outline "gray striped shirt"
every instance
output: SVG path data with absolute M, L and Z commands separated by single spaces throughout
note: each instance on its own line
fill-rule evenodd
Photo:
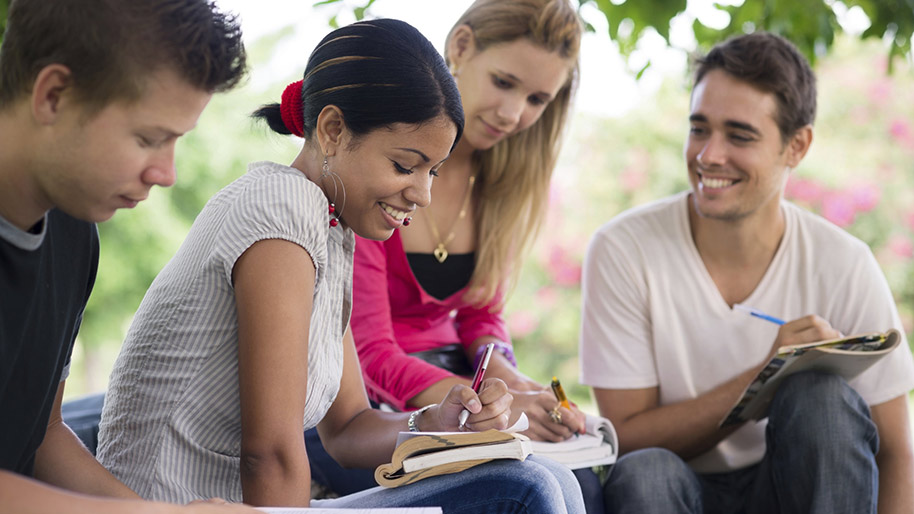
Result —
M 266 239 L 283 239 L 298 244 L 308 252 L 317 269 L 309 335 L 307 396 L 302 429 L 313 427 L 322 419 L 339 391 L 343 359 L 342 336 L 350 318 L 353 239 L 351 230 L 328 226 L 328 202 L 322 191 L 298 170 L 271 162 L 252 163 L 247 173 L 215 195 L 200 213 L 179 251 L 156 278 L 139 307 L 112 373 L 99 435 L 98 460 L 118 478 L 145 498 L 177 502 L 216 496 L 241 502 L 240 461 L 241 425 L 238 378 L 237 319 L 231 275 L 236 260 L 255 242 Z

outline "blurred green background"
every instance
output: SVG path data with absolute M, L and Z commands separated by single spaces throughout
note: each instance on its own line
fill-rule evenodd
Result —
M 686 0 L 631 0 L 624 2 L 581 0 L 583 17 L 591 31 L 583 44 L 607 53 L 584 62 L 582 91 L 569 127 L 550 196 L 548 224 L 522 270 L 521 281 L 508 302 L 507 313 L 522 370 L 541 381 L 560 375 L 573 400 L 593 412 L 587 389 L 577 384 L 581 261 L 591 233 L 620 211 L 688 188 L 681 149 L 688 130 L 689 78 L 684 66 L 651 75 L 660 62 L 647 50 L 658 41 L 685 63 L 687 52 L 704 49 L 731 34 L 763 28 L 790 36 L 814 61 L 819 80 L 819 111 L 813 148 L 788 183 L 787 197 L 820 214 L 867 242 L 876 254 L 894 292 L 908 333 L 914 328 L 914 80 L 909 38 L 914 30 L 914 9 L 909 2 L 795 0 L 791 1 L 752 1 L 722 6 L 706 2 L 711 22 L 682 14 Z M 210 196 L 246 171 L 246 164 L 260 159 L 291 163 L 302 141 L 278 136 L 251 122 L 247 115 L 259 105 L 277 100 L 285 84 L 299 77 L 312 44 L 301 44 L 299 31 L 292 25 L 273 28 L 247 39 L 252 76 L 240 89 L 213 98 L 194 131 L 180 140 L 177 152 L 178 184 L 167 190 L 155 188 L 146 202 L 99 225 L 102 249 L 99 277 L 83 322 L 67 390 L 68 398 L 104 389 L 113 361 L 146 288 L 180 245 L 195 217 Z M 328 24 L 342 24 L 363 16 L 391 16 L 382 10 L 401 0 L 382 0 L 356 3 L 335 0 L 307 6 L 306 16 L 318 38 L 329 30 Z M 637 103 L 621 97 L 612 86 L 635 81 L 642 92 Z M 588 74 L 588 64 L 595 72 L 615 59 L 624 64 L 614 75 Z M 431 21 L 438 0 L 419 3 Z M 9 1 L 0 0 L 0 32 Z M 231 10 L 246 0 L 221 0 Z M 677 33 L 686 35 L 687 45 L 677 44 Z M 276 61 L 290 58 L 294 65 L 278 66 Z M 454 20 L 433 20 L 447 29 Z M 260 9 L 270 9 L 270 2 L 263 0 Z M 469 2 L 458 2 L 458 14 Z

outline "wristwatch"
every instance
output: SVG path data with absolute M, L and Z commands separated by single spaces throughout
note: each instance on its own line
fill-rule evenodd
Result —
M 437 404 L 433 404 L 427 405 L 411 413 L 408 419 L 408 430 L 411 432 L 419 432 L 418 423 L 418 419 L 424 412 L 437 405 Z

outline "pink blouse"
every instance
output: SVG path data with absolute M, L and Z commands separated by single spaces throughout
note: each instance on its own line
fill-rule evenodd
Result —
M 386 403 L 399 410 L 407 410 L 406 401 L 435 383 L 453 374 L 408 354 L 457 343 L 467 348 L 480 337 L 490 335 L 510 344 L 507 328 L 498 307 L 499 298 L 480 308 L 464 302 L 462 298 L 467 288 L 461 289 L 444 300 L 439 300 L 425 292 L 417 281 L 409 265 L 398 230 L 386 241 L 369 240 L 357 236 L 354 257 L 353 300 L 351 326 L 368 394 L 375 401 Z

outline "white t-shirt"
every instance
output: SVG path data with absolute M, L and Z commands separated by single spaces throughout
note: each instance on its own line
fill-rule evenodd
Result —
M 659 388 L 659 405 L 673 404 L 697 397 L 763 361 L 775 340 L 779 326 L 730 308 L 724 301 L 700 257 L 691 236 L 688 214 L 688 192 L 625 212 L 602 227 L 591 240 L 583 270 L 583 305 L 580 355 L 582 383 L 598 388 L 617 389 Z M 844 335 L 903 328 L 884 276 L 867 245 L 821 218 L 785 201 L 781 203 L 787 228 L 771 264 L 756 288 L 742 303 L 788 321 L 810 314 L 818 314 Z M 906 341 L 896 351 L 850 383 L 870 406 L 882 403 L 914 389 L 914 363 Z M 721 472 L 742 468 L 760 461 L 765 452 L 765 421 L 745 425 L 708 452 L 689 462 L 697 472 Z

